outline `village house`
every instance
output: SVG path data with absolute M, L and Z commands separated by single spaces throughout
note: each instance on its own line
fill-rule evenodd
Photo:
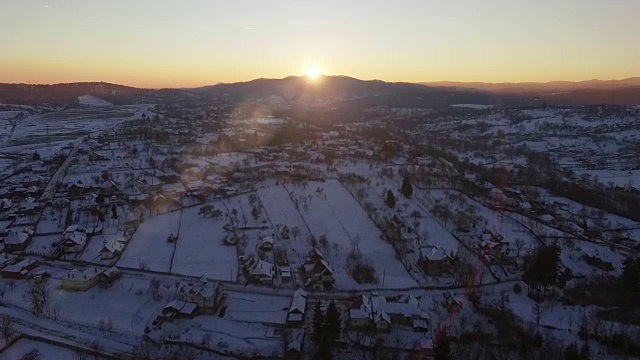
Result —
M 291 327 L 298 327 L 302 326 L 303 321 L 306 308 L 307 297 L 307 293 L 302 289 L 297 289 L 294 293 L 288 312 L 287 319 L 287 325 Z
M 375 329 L 381 331 L 386 331 L 390 329 L 391 323 L 391 317 L 383 309 L 382 304 L 386 301 L 383 296 L 373 295 L 370 297 L 363 294 L 359 294 L 353 298 L 352 302 L 349 309 L 349 314 L 348 325 L 353 328 L 357 328 L 361 329 L 366 328 Z
M 4 245 L 5 251 L 13 252 L 14 251 L 21 251 L 25 250 L 30 243 L 33 233 L 33 229 L 29 228 L 25 228 L 22 230 L 11 230 L 7 236 L 4 241 Z
M 214 309 L 216 301 L 216 294 L 215 283 L 208 281 L 203 277 L 196 281 L 186 281 L 181 283 L 178 288 L 177 294 L 178 300 L 194 303 L 198 306 L 198 311 L 204 313 L 211 313 Z
M 267 236 L 265 237 L 264 238 L 263 237 L 258 246 L 260 250 L 265 251 L 269 251 L 273 249 L 274 244 L 274 240 L 272 236 Z
M 333 271 L 328 262 L 324 260 L 321 252 L 315 247 L 310 250 L 310 251 L 301 268 L 303 274 L 306 278 L 305 285 L 318 290 L 322 290 L 333 287 L 335 280 L 333 276 Z
M 252 282 L 261 284 L 266 285 L 272 284 L 275 272 L 275 268 L 273 264 L 264 260 L 259 259 L 255 257 L 249 257 L 244 263 L 244 267 L 246 275 L 248 280 Z
M 289 338 L 285 352 L 285 360 L 298 360 L 302 359 L 303 346 L 304 342 L 304 330 L 300 329 L 291 329 Z
M 458 298 L 454 293 L 449 290 L 450 291 L 446 291 L 443 295 L 442 306 L 446 308 L 449 313 L 460 313 L 462 309 L 462 301 L 458 299 Z
M 161 190 L 164 195 L 167 195 L 175 197 L 176 196 L 183 196 L 186 194 L 186 190 L 184 186 L 180 183 L 168 183 L 170 184 L 165 184 L 161 186 Z
M 68 272 L 62 279 L 62 288 L 66 290 L 79 291 L 85 291 L 89 289 L 98 284 L 101 275 L 103 271 L 96 267 L 91 267 L 82 271 L 75 269 Z
M 122 186 L 122 192 L 127 193 L 142 193 L 142 189 L 143 190 L 149 187 L 149 184 L 145 181 L 133 176 L 128 176 L 125 180 Z
M 60 245 L 61 249 L 64 253 L 74 253 L 81 252 L 84 248 L 87 243 L 87 236 L 83 233 L 79 231 L 72 232 L 64 232 L 62 240 Z
M 116 267 L 114 266 L 104 271 L 99 275 L 99 281 L 102 285 L 103 286 L 108 287 L 113 284 L 116 280 L 123 276 L 122 275 L 121 271 Z
M 106 195 L 113 195 L 119 192 L 119 187 L 117 183 L 116 183 L 112 180 L 105 180 L 100 186 L 101 192 Z
M 491 232 L 484 232 L 480 237 L 480 242 L 479 246 L 481 255 L 486 262 L 491 263 L 498 263 L 507 264 L 515 261 L 516 252 L 512 251 L 509 241 L 504 241 L 504 237 L 500 234 Z
M 382 309 L 390 316 L 392 323 L 410 327 L 415 331 L 419 331 L 423 332 L 428 330 L 428 315 L 421 310 L 418 299 L 411 295 L 403 293 L 398 295 L 385 297 L 385 301 L 381 303 Z
M 15 257 L 9 257 L 7 253 L 2 253 L 4 254 L 0 255 L 0 270 L 6 267 L 7 266 L 15 264 L 17 262 L 17 258 Z
M 419 248 L 420 252 L 418 262 L 422 269 L 430 276 L 438 276 L 447 272 L 451 269 L 453 262 L 453 257 L 447 253 L 442 247 L 432 246 L 428 246 Z
M 113 259 L 121 255 L 125 247 L 125 243 L 124 239 L 111 239 L 106 241 L 103 246 L 100 252 L 101 258 L 103 260 L 108 260 Z
M 162 313 L 162 317 L 166 320 L 171 320 L 177 317 L 182 317 L 189 318 L 193 316 L 198 306 L 196 303 L 191 302 L 187 302 L 180 300 L 172 300 L 163 308 Z
M 3 278 L 20 279 L 26 278 L 31 270 L 35 269 L 38 265 L 38 261 L 31 259 L 25 259 L 12 265 L 8 265 L 3 268 L 0 272 Z
M 76 197 L 80 196 L 84 193 L 86 188 L 84 184 L 80 182 L 75 182 L 68 186 L 68 193 L 70 197 Z

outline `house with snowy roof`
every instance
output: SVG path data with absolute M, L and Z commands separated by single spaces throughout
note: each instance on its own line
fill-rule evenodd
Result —
M 302 325 L 306 308 L 307 298 L 307 293 L 302 289 L 297 289 L 294 293 L 292 299 L 288 312 L 287 319 L 287 326 L 298 327 Z
M 302 359 L 303 348 L 305 333 L 304 335 L 304 330 L 300 329 L 292 329 L 291 332 L 289 339 L 290 339 L 286 345 L 285 356 L 285 360 L 298 360 Z
M 11 230 L 7 236 L 4 241 L 6 251 L 21 251 L 25 250 L 29 243 L 30 245 L 32 232 L 31 233 L 25 229 L 21 230 L 22 231 L 16 230 Z
M 203 277 L 196 281 L 185 281 L 181 282 L 178 288 L 177 295 L 178 299 L 182 301 L 196 303 L 200 312 L 208 313 L 214 310 L 216 299 L 216 292 L 215 283 L 209 281 Z
M 245 264 L 245 268 L 248 274 L 249 280 L 256 283 L 267 284 L 272 284 L 275 272 L 275 268 L 273 264 L 262 259 L 258 259 L 254 257 L 247 260 Z
M 12 265 L 5 266 L 0 272 L 3 278 L 7 278 L 20 279 L 27 277 L 30 271 L 34 269 L 39 265 L 36 260 L 27 258 L 20 261 Z
M 91 267 L 84 270 L 73 269 L 66 274 L 62 279 L 62 288 L 67 290 L 80 291 L 85 291 L 89 289 L 99 283 L 101 273 L 104 271 L 96 267 Z
M 384 331 L 389 330 L 392 323 L 391 317 L 384 309 L 384 305 L 386 302 L 386 297 L 377 295 L 368 296 L 364 294 L 360 294 L 353 297 L 349 310 L 349 318 L 348 323 L 350 327 L 357 328 L 373 328 L 377 330 Z
M 108 260 L 113 259 L 121 255 L 124 249 L 126 244 L 124 239 L 118 238 L 120 239 L 111 239 L 105 242 L 100 252 L 101 258 L 103 260 Z
M 68 233 L 64 233 L 61 244 L 61 248 L 64 253 L 75 253 L 79 252 L 83 250 L 87 243 L 87 236 L 83 232 L 77 231 Z
M 427 274 L 431 276 L 438 276 L 450 270 L 453 262 L 453 257 L 445 251 L 442 247 L 434 246 L 426 246 L 419 249 L 420 250 L 418 263 Z

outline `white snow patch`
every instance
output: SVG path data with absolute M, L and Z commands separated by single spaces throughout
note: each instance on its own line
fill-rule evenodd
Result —
M 105 100 L 95 97 L 91 95 L 80 95 L 82 96 L 78 96 L 78 100 L 81 105 L 96 106 L 96 107 L 113 106 L 113 104 Z
M 454 104 L 450 106 L 452 107 L 461 108 L 466 108 L 477 109 L 481 110 L 482 109 L 489 109 L 494 107 L 494 105 L 473 104 Z

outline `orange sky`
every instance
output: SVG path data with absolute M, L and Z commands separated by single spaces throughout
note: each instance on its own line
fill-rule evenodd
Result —
M 3 51 L 0 61 L 0 82 L 47 83 L 90 81 L 104 81 L 142 87 L 187 87 L 249 80 L 262 77 L 278 78 L 303 74 L 311 64 L 316 64 L 324 74 L 346 75 L 364 79 L 419 82 L 440 80 L 502 82 L 602 79 L 622 78 L 640 75 L 640 20 L 640 0 L 502 1 L 423 0 L 371 1 L 248 1 L 218 2 L 199 0 L 175 2 L 166 0 L 56 1 L 5 1 L 0 6 L 0 41 Z

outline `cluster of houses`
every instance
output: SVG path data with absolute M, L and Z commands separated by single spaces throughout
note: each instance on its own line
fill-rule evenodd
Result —
M 286 344 L 285 355 L 285 359 L 290 360 L 300 360 L 303 352 L 304 334 L 303 326 L 307 304 L 307 294 L 303 289 L 299 289 L 294 292 L 288 311 L 286 323 L 288 328 L 288 340 Z
M 170 321 L 177 317 L 189 318 L 197 314 L 213 314 L 220 301 L 218 295 L 218 291 L 216 283 L 209 281 L 203 277 L 194 281 L 182 281 L 179 285 L 176 294 L 176 298 L 168 303 L 163 309 L 161 315 L 156 318 L 155 324 L 165 321 Z
M 27 258 L 21 260 L 15 257 L 8 257 L 5 253 L 3 258 L 0 258 L 0 273 L 3 278 L 16 279 L 22 279 L 30 277 L 35 276 L 34 271 L 38 266 L 39 264 L 36 260 Z
M 116 266 L 106 269 L 93 266 L 81 270 L 79 269 L 73 269 L 65 274 L 62 279 L 62 288 L 66 290 L 75 291 L 85 291 L 93 287 L 99 283 L 108 286 L 121 277 L 122 275 L 119 269 Z
M 383 296 L 375 293 L 369 296 L 362 294 L 356 295 L 352 300 L 349 309 L 348 325 L 354 329 L 365 329 L 381 331 L 389 331 L 392 324 L 412 329 L 418 332 L 424 332 L 428 331 L 428 316 L 420 307 L 419 301 L 413 296 L 409 294 L 401 294 L 393 296 Z

